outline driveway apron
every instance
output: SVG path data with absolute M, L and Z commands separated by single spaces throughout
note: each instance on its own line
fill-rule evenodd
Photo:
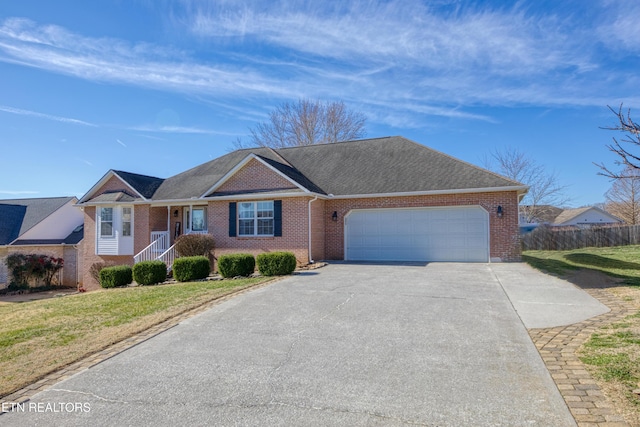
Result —
M 391 265 L 337 264 L 299 274 L 229 300 L 153 338 L 33 396 L 31 404 L 84 403 L 90 411 L 54 412 L 35 411 L 15 412 L 0 416 L 0 425 L 220 425 L 229 426 L 368 425 L 477 426 L 576 426 L 574 421 L 519 318 L 490 265 L 435 263 L 426 265 Z

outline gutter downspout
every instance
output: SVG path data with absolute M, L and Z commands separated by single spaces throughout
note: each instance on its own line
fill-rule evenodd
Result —
M 312 234 L 311 215 L 311 203 L 317 200 L 318 196 L 316 195 L 314 198 L 309 200 L 308 207 L 308 251 L 309 263 L 313 265 L 314 261 L 312 258 L 312 245 L 311 238 Z

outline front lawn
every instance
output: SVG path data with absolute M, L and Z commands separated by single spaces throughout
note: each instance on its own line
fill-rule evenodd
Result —
M 599 271 L 615 278 L 622 279 L 624 284 L 635 286 L 640 286 L 640 246 L 625 246 L 621 247 L 593 248 L 586 248 L 567 251 L 524 251 L 523 260 L 538 269 L 557 275 L 563 275 L 579 269 L 587 269 Z
M 268 280 L 261 278 L 183 283 L 166 285 L 103 290 L 51 299 L 17 303 L 0 303 L 0 396 L 5 396 L 29 384 L 50 373 L 179 314 L 222 296 Z
M 640 397 L 633 391 L 640 389 L 640 246 L 628 246 L 605 248 L 589 248 L 567 251 L 528 251 L 523 254 L 523 260 L 538 269 L 567 278 L 580 285 L 580 278 L 587 278 L 589 273 L 600 275 L 591 284 L 600 282 L 605 290 L 630 303 L 638 310 L 621 321 L 597 330 L 578 351 L 578 355 L 598 384 L 631 425 L 640 425 Z M 602 283 L 602 272 L 614 279 Z M 576 275 L 578 270 L 588 274 Z

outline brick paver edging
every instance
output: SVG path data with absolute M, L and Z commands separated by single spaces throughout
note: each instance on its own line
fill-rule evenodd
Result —
M 90 355 L 46 376 L 32 384 L 1 398 L 0 403 L 23 403 L 27 401 L 34 395 L 81 371 L 92 367 L 169 329 L 183 321 L 205 311 L 222 302 L 239 295 L 272 284 L 284 277 L 277 277 L 270 280 L 243 288 L 239 290 L 223 295 L 194 308 L 189 309 L 147 329 L 112 345 L 103 350 Z
M 635 311 L 632 306 L 604 289 L 582 289 L 611 309 L 609 312 L 573 325 L 542 329 L 530 329 L 529 333 L 559 390 L 579 427 L 629 427 L 622 416 L 616 412 L 613 406 L 587 371 L 575 352 L 595 332 L 602 327 L 619 321 Z

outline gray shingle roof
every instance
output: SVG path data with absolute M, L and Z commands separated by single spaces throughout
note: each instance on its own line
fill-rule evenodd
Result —
M 578 216 L 588 211 L 593 209 L 615 218 L 614 216 L 605 211 L 595 207 L 590 206 L 587 207 L 568 209 L 563 210 L 554 220 L 553 223 L 555 225 L 560 225 L 564 223 L 568 222 L 574 219 Z M 615 222 L 623 222 L 616 218 L 618 220 Z
M 66 204 L 75 199 L 74 197 L 56 197 L 53 198 L 13 199 L 0 200 L 0 244 L 4 245 L 9 243 L 39 223 L 54 212 Z
M 320 187 L 326 194 L 344 195 L 473 189 L 501 187 L 522 186 L 521 184 L 404 138 L 396 136 L 338 143 L 281 149 L 277 151 L 306 177 Z
M 6 245 L 12 242 L 20 235 L 20 231 L 24 218 L 26 210 L 26 206 L 4 204 L 0 204 L 0 245 Z
M 200 197 L 206 192 L 235 166 L 249 155 L 253 153 L 265 159 L 273 160 L 277 160 L 279 156 L 270 149 L 266 148 L 255 148 L 239 150 L 227 154 L 167 179 L 162 183 L 152 198 L 156 200 L 186 199 Z
M 62 239 L 20 239 L 13 242 L 12 246 L 39 245 L 60 245 L 58 244 L 74 245 L 79 243 L 82 241 L 84 234 L 84 226 L 80 225 L 69 234 L 66 238 Z
M 111 203 L 120 202 L 131 202 L 139 200 L 143 200 L 141 198 L 133 196 L 127 193 L 120 191 L 116 191 L 114 192 L 107 192 L 102 194 L 92 199 L 91 198 L 92 202 L 113 202 Z
M 256 148 L 237 150 L 164 180 L 120 171 L 114 171 L 147 198 L 158 200 L 190 199 L 200 197 L 244 159 L 253 154 L 304 188 L 314 193 L 339 196 L 407 192 L 447 191 L 513 187 L 520 187 L 524 185 L 399 136 L 361 140 L 278 149 Z M 223 195 L 215 192 L 211 196 Z
M 114 170 L 114 172 L 124 180 L 139 193 L 146 198 L 151 198 L 164 180 L 159 178 L 143 175 L 122 171 Z

